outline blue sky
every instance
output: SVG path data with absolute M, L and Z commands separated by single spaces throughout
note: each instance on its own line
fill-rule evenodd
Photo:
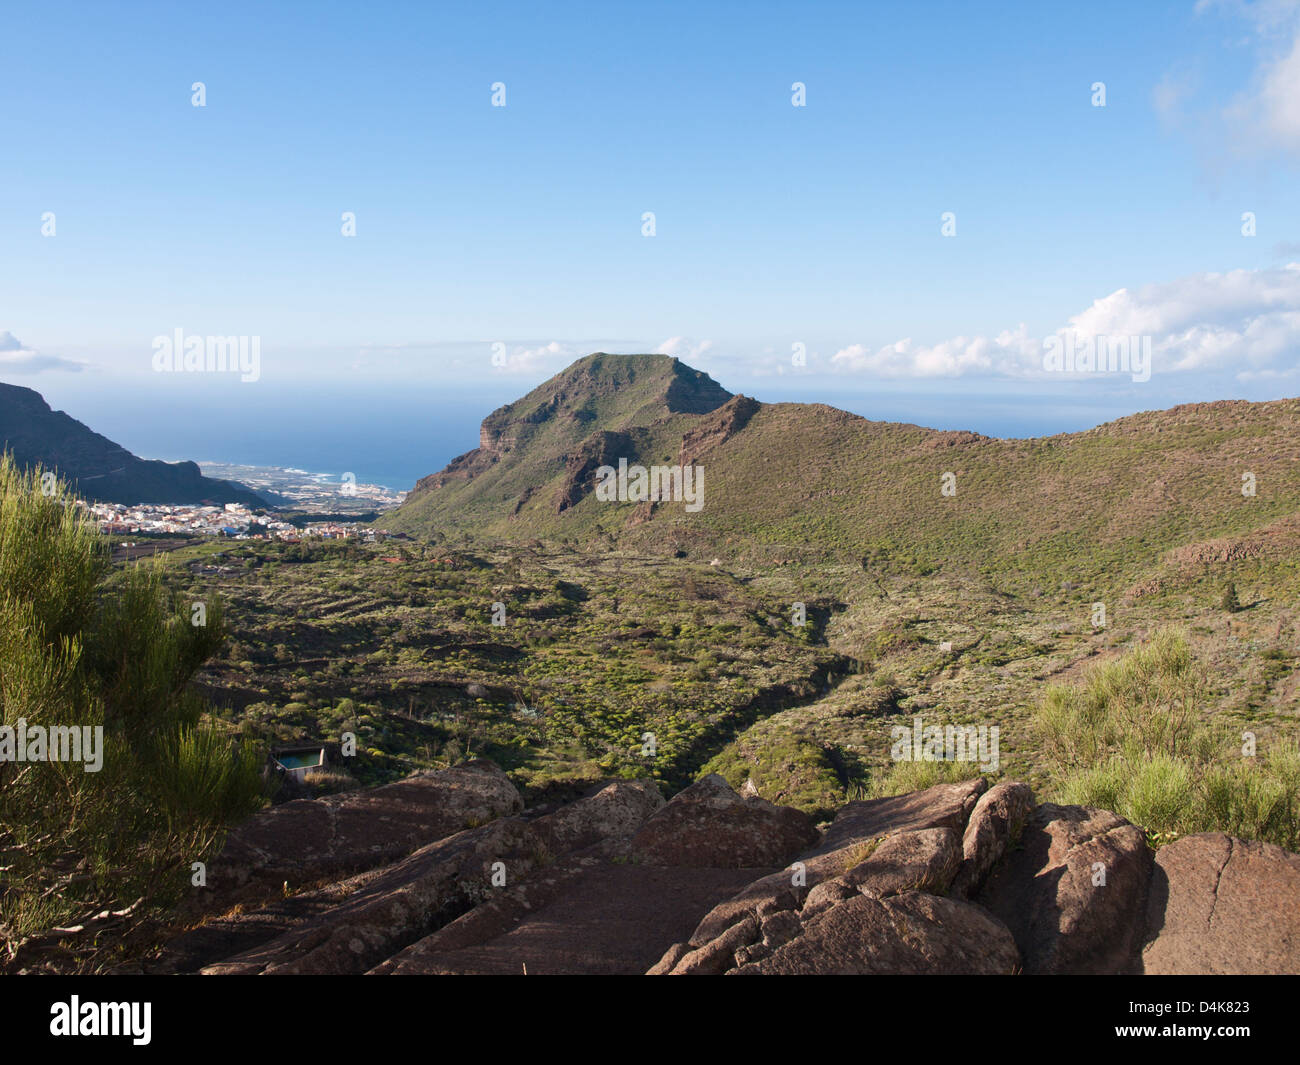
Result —
M 476 389 L 517 395 L 589 350 L 665 350 L 760 398 L 815 398 L 911 420 L 990 422 L 996 409 L 1073 423 L 1190 399 L 1269 398 L 1300 393 L 1300 141 L 1300 4 L 1179 2 L 1131 4 L 430 4 L 10 5 L 0 19 L 7 47 L 0 134 L 8 157 L 0 178 L 0 379 L 35 387 L 87 417 L 122 388 L 163 401 L 240 403 L 240 390 Z M 244 384 L 152 372 L 152 339 L 181 327 L 187 334 L 259 336 L 260 379 Z M 1151 336 L 1152 376 L 1043 374 L 1043 340 L 1064 331 Z M 356 237 L 340 234 L 342 212 L 356 213 Z M 506 107 L 492 107 L 492 83 L 505 83 Z M 792 83 L 806 85 L 806 107 L 792 107 Z M 207 105 L 192 107 L 192 83 L 202 81 Z M 642 236 L 642 213 L 655 213 L 655 236 Z M 956 215 L 955 236 L 940 234 L 944 212 Z M 1093 83 L 1105 82 L 1105 107 L 1093 106 Z M 56 235 L 42 235 L 44 213 L 54 212 Z M 1244 212 L 1254 213 L 1255 236 L 1242 235 Z

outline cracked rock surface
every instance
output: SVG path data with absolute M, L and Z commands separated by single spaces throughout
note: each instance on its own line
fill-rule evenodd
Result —
M 1156 858 L 1147 915 L 1146 940 L 1142 953 L 1142 970 L 1149 974 L 1195 974 L 1300 973 L 1300 857 L 1271 844 L 1243 841 L 1217 832 L 1187 836 L 1160 849 Z
M 286 803 L 239 825 L 211 867 L 212 886 L 195 897 L 183 929 L 156 958 L 122 967 L 123 972 L 230 974 L 630 974 L 715 975 L 811 974 L 1224 973 L 1300 971 L 1300 855 L 1214 833 L 1180 839 L 1153 856 L 1142 829 L 1105 810 L 1035 803 L 1026 784 L 976 779 L 892 797 L 847 803 L 821 830 L 799 811 L 735 793 L 720 776 L 705 777 L 667 802 L 649 781 L 613 780 L 569 804 L 525 810 L 513 785 L 497 766 L 480 761 L 359 793 Z

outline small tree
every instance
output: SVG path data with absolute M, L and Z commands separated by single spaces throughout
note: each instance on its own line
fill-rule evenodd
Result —
M 1240 604 L 1235 586 L 1235 582 L 1230 581 L 1225 585 L 1222 598 L 1221 605 L 1223 610 L 1230 613 L 1236 613 L 1241 609 Z
M 21 736 L 76 732 L 79 740 L 72 757 L 47 757 L 29 743 L 27 761 L 0 760 L 0 965 L 17 956 L 25 938 L 53 926 L 79 923 L 84 915 L 142 900 L 147 908 L 163 906 L 188 883 L 191 862 L 208 857 L 223 828 L 262 805 L 258 758 L 250 745 L 235 753 L 229 738 L 203 720 L 209 709 L 189 685 L 195 673 L 223 642 L 220 603 L 206 602 L 205 625 L 195 624 L 188 599 L 166 589 L 158 565 L 135 565 L 113 574 L 105 542 L 63 483 L 43 484 L 38 470 L 23 470 L 6 454 L 0 457 L 0 718 L 5 742 L 16 746 Z M 96 757 L 81 757 L 96 735 L 103 737 Z

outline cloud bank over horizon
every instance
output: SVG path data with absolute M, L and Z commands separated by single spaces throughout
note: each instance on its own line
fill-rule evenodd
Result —
M 560 339 L 521 341 L 414 342 L 400 345 L 368 345 L 354 350 L 343 376 L 403 377 L 413 381 L 480 381 L 498 378 L 541 379 L 596 351 L 667 354 L 718 373 L 757 376 L 858 377 L 864 381 L 919 380 L 935 382 L 972 378 L 1044 378 L 1056 375 L 1044 366 L 1045 353 L 1058 342 L 1073 344 L 1088 338 L 1149 338 L 1152 374 L 1227 374 L 1239 381 L 1295 378 L 1300 372 L 1300 261 L 1280 267 L 1197 274 L 1131 288 L 1121 288 L 1094 300 L 1051 332 L 1035 337 L 1022 322 L 990 335 L 970 333 L 927 342 L 905 337 L 886 343 L 853 342 L 827 347 L 828 357 L 809 345 L 802 363 L 783 348 L 676 335 L 661 340 Z M 0 333 L 0 373 L 84 372 L 89 364 L 32 350 L 7 331 Z M 268 369 L 275 367 L 276 344 L 262 341 Z M 288 363 L 298 366 L 303 353 L 295 353 Z M 140 359 L 127 368 L 141 371 Z
M 1031 337 L 1023 323 L 992 336 L 959 336 L 924 345 L 907 338 L 874 349 L 860 342 L 839 349 L 829 358 L 832 370 L 888 377 L 949 378 L 972 376 L 1034 376 L 1044 374 L 1044 357 L 1050 338 L 1150 338 L 1154 373 L 1229 372 L 1239 379 L 1294 376 L 1300 368 L 1300 263 L 1290 263 L 1282 268 L 1195 274 L 1162 283 L 1119 289 L 1095 301 L 1046 337 Z
M 43 354 L 37 350 L 29 348 L 10 332 L 0 330 L 0 374 L 30 375 L 53 371 L 60 371 L 74 373 L 81 372 L 86 368 L 83 363 L 57 356 Z

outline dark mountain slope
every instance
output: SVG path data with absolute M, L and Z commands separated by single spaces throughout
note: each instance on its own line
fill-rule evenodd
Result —
M 169 463 L 155 460 L 143 460 L 64 413 L 53 411 L 38 392 L 21 386 L 0 384 L 0 447 L 12 452 L 20 465 L 52 469 L 73 484 L 78 493 L 88 499 L 126 504 L 153 503 L 211 503 L 241 502 L 253 506 L 266 506 L 265 501 L 248 489 L 236 483 L 204 477 L 194 462 Z

